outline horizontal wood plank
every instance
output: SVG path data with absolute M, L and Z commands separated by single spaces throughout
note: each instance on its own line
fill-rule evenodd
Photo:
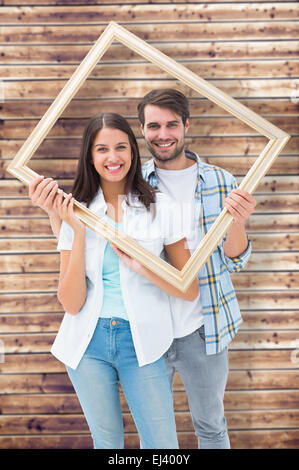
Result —
M 93 442 L 91 436 L 87 434 L 83 435 L 79 433 L 78 435 L 73 435 L 69 436 L 63 435 L 47 435 L 43 436 L 33 435 L 26 436 L 22 435 L 11 436 L 6 436 L 0 435 L 0 449 L 93 449 Z M 135 435 L 130 434 L 125 436 L 125 448 L 139 448 L 138 445 L 139 439 L 137 434 Z
M 73 98 L 61 115 L 61 118 L 69 118 L 73 119 L 77 118 L 84 119 L 98 113 L 99 109 L 103 112 L 117 112 L 128 118 L 137 117 L 137 108 L 138 100 L 134 99 L 118 97 L 118 100 L 111 100 L 103 98 L 93 99 L 82 99 L 78 100 Z M 52 100 L 29 100 L 7 100 L 4 102 L 0 102 L 0 115 L 1 119 L 41 118 L 45 113 L 51 104 Z M 248 99 L 239 98 L 239 102 L 260 115 L 265 117 L 275 115 L 281 115 L 294 116 L 298 115 L 298 106 L 295 100 L 291 101 L 286 98 L 276 98 L 275 100 L 265 97 L 261 99 L 256 98 Z M 196 116 L 210 116 L 208 117 L 228 116 L 228 113 L 222 108 L 204 97 L 196 99 L 188 98 L 191 117 Z M 40 72 L 47 70 L 47 66 L 30 66 L 30 70 L 32 74 L 32 78 L 37 78 Z M 50 68 L 59 76 L 64 76 L 60 66 Z M 0 74 L 4 74 L 10 68 L 0 66 Z M 23 64 L 14 67 L 21 71 L 26 70 Z
M 56 251 L 57 245 L 57 240 L 53 235 L 52 237 L 37 239 L 31 238 L 33 239 L 10 239 L 12 238 L 4 239 L 0 239 L 0 253 L 5 254 L 21 252 L 26 253 L 32 253 L 41 251 L 44 252 L 51 252 Z
M 57 298 L 56 293 L 48 294 L 49 293 L 27 294 L 23 294 L 0 294 L 0 300 L 1 298 L 0 307 L 0 313 L 4 313 L 8 312 L 12 313 L 35 312 L 62 312 L 63 309 Z
M 299 291 L 290 291 L 286 292 L 282 291 L 276 291 L 271 293 L 271 296 L 268 291 L 262 292 L 256 291 L 253 293 L 249 291 L 243 292 L 237 290 L 237 299 L 242 310 L 248 309 L 252 310 L 261 309 L 283 309 L 286 305 L 291 309 L 295 309 L 298 307 L 299 297 Z
M 299 289 L 299 262 L 298 264 L 298 272 L 278 273 L 267 273 L 263 272 L 261 273 L 256 272 L 252 273 L 250 272 L 234 274 L 232 277 L 234 287 L 238 290 L 242 289 L 251 290 L 267 290 L 271 291 L 295 289 Z
M 38 0 L 39 5 L 76 5 L 94 5 L 111 4 L 111 0 Z M 165 0 L 122 0 L 122 4 L 154 4 L 165 3 Z M 36 0 L 19 0 L 17 4 L 20 6 L 23 5 L 36 5 Z M 16 0 L 2 0 L 2 5 L 16 5 Z M 244 3 L 244 0 L 226 0 L 225 4 L 226 3 Z M 246 4 L 247 3 L 264 3 L 266 0 L 247 0 Z M 213 0 L 213 3 L 223 3 L 223 0 Z M 194 3 L 194 0 L 186 0 L 185 3 Z M 288 0 L 289 3 L 297 0 Z
M 229 435 L 232 449 L 288 449 L 295 449 L 299 447 L 299 430 L 290 430 L 286 429 L 281 431 L 271 430 L 264 430 L 260 431 L 256 430 L 250 430 L 244 431 L 240 430 L 236 431 L 230 431 Z M 192 446 L 192 438 L 190 435 L 190 443 Z
M 299 433 L 297 429 L 272 430 L 265 429 L 261 430 L 245 430 L 229 431 L 229 435 L 232 449 L 246 449 L 250 448 L 255 449 L 291 449 L 298 448 L 299 444 Z M 91 435 L 86 434 L 73 434 L 71 435 L 20 435 L 0 436 L 0 449 L 92 449 L 93 447 Z M 179 445 L 181 449 L 197 449 L 197 439 L 193 431 L 189 432 L 178 432 Z M 125 434 L 125 449 L 139 449 L 139 438 L 137 433 Z
M 58 415 L 8 416 L 0 416 L 0 430 L 1 434 L 42 434 L 55 433 L 59 434 L 64 433 L 68 434 L 81 433 L 89 433 L 88 427 L 84 416 L 79 414 L 68 414 L 64 415 Z M 266 412 L 257 410 L 259 411 L 245 411 L 227 412 L 226 417 L 229 430 L 254 428 L 257 429 L 278 429 L 286 427 L 290 428 L 297 428 L 299 425 L 299 410 L 270 410 Z M 190 414 L 181 412 L 176 414 L 176 419 L 177 431 L 192 431 L 193 427 Z M 137 432 L 131 415 L 123 413 L 124 428 L 125 432 Z
M 243 323 L 240 328 L 242 330 L 257 329 L 261 330 L 268 329 L 299 329 L 299 310 L 277 310 L 255 311 L 245 311 L 241 313 L 243 318 Z
M 61 322 L 63 318 L 63 312 L 57 313 L 54 312 L 50 313 L 42 313 L 40 314 L 36 313 L 4 314 L 0 314 L 0 333 L 13 333 L 20 332 L 18 333 L 37 332 L 39 333 L 44 332 L 57 332 L 60 326 Z M 288 325 L 287 319 L 285 325 Z M 292 321 L 290 317 L 290 321 Z
M 226 390 L 240 390 L 263 389 L 269 389 L 267 390 L 276 389 L 276 390 L 283 389 L 292 389 L 290 388 L 298 389 L 299 375 L 298 369 L 296 370 L 266 370 L 268 371 L 252 370 L 242 371 L 230 370 Z M 180 390 L 180 385 L 179 378 L 177 378 L 176 387 Z
M 265 232 L 270 231 L 274 232 L 278 231 L 281 232 L 286 231 L 293 232 L 298 232 L 298 218 L 297 214 L 292 214 L 286 215 L 286 219 L 283 214 L 278 216 L 268 215 L 264 215 L 260 214 L 252 217 L 246 222 L 247 232 Z M 287 216 L 289 219 L 289 223 L 287 223 Z
M 298 53 L 296 41 L 283 40 L 275 42 L 266 40 L 264 41 L 241 42 L 229 41 L 217 42 L 213 41 L 209 42 L 200 42 L 154 43 L 154 46 L 166 55 L 177 61 L 183 60 L 207 60 L 212 58 L 214 60 L 255 60 L 266 59 L 270 60 L 285 59 L 287 60 L 296 59 Z M 82 45 L 72 44 L 67 46 L 63 45 L 26 45 L 15 45 L 9 46 L 5 45 L 1 46 L 2 52 L 1 58 L 2 64 L 19 64 L 23 63 L 44 64 L 66 64 L 81 63 L 91 48 L 91 44 L 87 45 Z M 135 62 L 144 61 L 144 58 L 130 49 L 123 45 L 112 44 L 108 50 L 101 59 L 101 63 L 110 62 Z
M 299 234 L 293 234 L 289 233 L 285 235 L 286 234 L 265 234 L 258 234 L 250 233 L 250 238 L 252 242 L 252 248 L 254 252 L 263 251 L 288 251 L 299 250 Z
M 93 23 L 106 22 L 114 20 L 120 23 L 125 22 L 136 22 L 147 21 L 150 17 L 152 22 L 158 21 L 160 22 L 164 21 L 168 22 L 184 20 L 194 22 L 199 21 L 204 22 L 221 20 L 232 21 L 242 20 L 245 17 L 247 21 L 254 20 L 293 20 L 296 9 L 293 2 L 287 2 L 281 3 L 271 2 L 273 3 L 254 4 L 248 3 L 240 4 L 236 3 L 226 4 L 193 4 L 192 7 L 188 5 L 177 4 L 175 9 L 172 5 L 158 4 L 160 5 L 144 4 L 141 9 L 138 5 L 123 5 L 121 9 L 117 9 L 112 5 L 100 5 L 68 6 L 68 8 L 63 10 L 59 7 L 53 6 L 12 7 L 6 6 L 2 7 L 2 14 L 1 23 L 6 25 L 13 24 L 60 24 Z
M 250 349 L 282 349 L 289 348 L 294 350 L 298 341 L 299 345 L 299 330 L 283 331 L 246 331 L 240 330 L 232 342 L 230 348 L 231 350 Z
M 0 274 L 0 291 L 3 293 L 13 292 L 17 291 L 21 292 L 35 292 L 40 290 L 45 292 L 50 291 L 56 291 L 58 287 L 59 274 L 57 273 L 55 274 L 31 274 L 27 275 L 19 274 Z
M 201 117 L 192 119 L 188 131 L 188 135 L 201 137 L 210 136 L 222 136 L 253 135 L 251 136 L 261 135 L 252 128 L 233 117 Z M 23 139 L 27 138 L 37 125 L 38 120 L 8 120 L 0 122 L 0 139 Z M 47 138 L 66 138 L 71 135 L 74 138 L 79 138 L 83 135 L 84 129 L 88 121 L 86 120 L 59 119 L 50 131 Z M 292 135 L 298 134 L 299 124 L 299 117 L 290 116 L 284 117 L 272 117 L 268 119 L 269 122 Z M 140 125 L 137 119 L 128 119 L 130 125 L 135 135 L 141 138 Z
M 250 369 L 250 371 L 254 370 L 263 369 L 298 369 L 298 364 L 292 360 L 292 355 L 290 354 L 290 350 L 242 350 L 233 350 L 229 349 L 229 358 L 230 370 L 236 370 Z
M 4 354 L 4 362 L 0 362 L 0 374 L 7 373 L 11 374 L 14 373 L 20 374 L 29 373 L 43 373 L 41 374 L 50 373 L 62 373 L 66 371 L 64 364 L 57 360 L 53 355 L 48 353 L 42 354 Z
M 87 79 L 82 85 L 75 96 L 77 98 L 97 98 L 105 96 L 107 98 L 116 98 L 119 96 L 139 99 L 154 88 L 173 88 L 183 92 L 188 97 L 196 98 L 200 95 L 188 86 L 173 78 L 169 80 L 149 80 L 137 81 L 139 86 L 136 86 L 136 80 L 111 80 Z M 247 98 L 274 97 L 289 98 L 296 87 L 296 79 L 290 78 L 275 78 L 271 79 L 248 79 L 232 80 L 212 79 L 208 82 L 229 95 L 234 98 Z M 21 99 L 46 99 L 55 98 L 66 85 L 66 80 L 61 79 L 59 80 L 49 80 L 7 81 L 3 81 L 1 87 L 4 100 Z
M 196 63 L 183 61 L 180 61 L 181 64 L 205 80 L 218 79 L 231 79 L 268 78 L 270 79 L 282 77 L 296 78 L 298 74 L 299 64 L 295 60 L 277 60 L 264 61 L 256 60 L 244 61 L 238 60 L 238 67 L 234 69 L 235 61 L 200 61 Z M 89 75 L 89 79 L 104 79 L 108 80 L 121 78 L 126 80 L 163 79 L 168 79 L 169 75 L 161 69 L 151 63 L 141 64 L 128 62 L 117 65 L 113 64 L 104 64 L 101 66 L 96 66 Z M 77 67 L 73 65 L 56 64 L 51 66 L 47 65 L 28 65 L 23 66 L 17 65 L 12 65 L 0 66 L 0 73 L 3 80 L 7 79 L 17 81 L 21 80 L 44 79 L 69 79 L 75 71 Z
M 216 21 L 204 24 L 187 22 L 152 23 L 154 22 L 139 24 L 133 23 L 129 25 L 125 25 L 131 32 L 147 42 L 151 42 L 204 41 L 212 40 L 216 42 L 222 41 L 243 40 L 262 40 L 277 39 L 281 40 L 296 39 L 297 35 L 296 23 L 291 21 L 275 20 L 261 21 L 253 22 L 235 21 L 233 29 L 230 22 Z M 26 25 L 21 23 L 16 26 L 12 25 L 3 25 L 0 32 L 0 43 L 17 44 L 23 45 L 27 43 L 34 44 L 43 44 L 47 45 L 52 44 L 75 44 L 82 43 L 82 45 L 91 44 L 95 42 L 105 29 L 106 25 L 99 24 L 55 25 Z M 189 9 L 193 9 L 190 4 Z

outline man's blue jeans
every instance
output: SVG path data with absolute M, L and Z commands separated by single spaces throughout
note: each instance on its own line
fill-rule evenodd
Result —
M 206 355 L 204 332 L 204 326 L 203 326 L 191 334 L 181 338 L 175 339 L 165 356 L 167 366 L 169 374 L 170 383 L 173 384 L 175 371 L 177 370 L 183 382 L 188 399 L 192 419 L 196 434 L 198 436 L 199 448 L 204 449 L 225 449 L 230 448 L 230 445 L 224 413 L 223 400 L 228 374 L 228 358 L 227 347 L 220 353 L 213 355 Z
M 122 413 L 119 394 L 118 381 L 121 385 L 138 431 L 142 448 L 171 449 L 178 448 L 176 429 L 173 407 L 172 394 L 164 357 L 153 363 L 139 367 L 132 339 L 129 321 L 118 318 L 100 318 L 91 341 L 76 370 L 67 367 L 67 370 L 80 402 L 90 429 L 96 449 L 119 449 L 124 447 L 124 435 Z

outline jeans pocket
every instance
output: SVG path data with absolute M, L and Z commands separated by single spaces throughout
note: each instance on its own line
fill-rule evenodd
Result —
M 205 341 L 205 332 L 204 325 L 203 325 L 197 330 L 198 334 L 203 341 Z

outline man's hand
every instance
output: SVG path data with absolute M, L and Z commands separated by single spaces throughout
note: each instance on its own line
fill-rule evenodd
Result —
M 228 196 L 225 201 L 225 206 L 230 214 L 234 217 L 235 222 L 239 224 L 244 224 L 246 219 L 254 212 L 257 202 L 253 196 L 247 192 L 243 190 L 239 189 L 234 189 Z
M 45 180 L 43 176 L 39 176 L 33 180 L 29 185 L 29 196 L 33 204 L 33 205 L 37 206 L 41 208 L 49 215 L 53 213 L 54 205 L 54 200 L 58 193 L 58 183 L 51 178 L 46 178 Z
M 245 251 L 248 245 L 248 241 L 245 229 L 245 220 L 253 213 L 257 203 L 251 194 L 241 189 L 234 189 L 228 196 L 225 201 L 225 206 L 230 214 L 233 216 L 235 222 L 229 228 L 224 245 L 224 253 L 231 258 L 237 257 Z

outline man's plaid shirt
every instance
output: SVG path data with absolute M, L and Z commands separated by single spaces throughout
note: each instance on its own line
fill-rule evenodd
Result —
M 201 300 L 203 310 L 206 345 L 206 351 L 208 355 L 220 352 L 233 339 L 239 328 L 242 321 L 241 315 L 235 292 L 229 272 L 238 272 L 244 268 L 249 258 L 251 251 L 251 244 L 249 240 L 246 250 L 238 257 L 230 258 L 225 255 L 223 246 L 225 239 L 224 237 L 198 274 Z M 224 207 L 225 199 L 231 191 L 237 187 L 236 179 L 228 172 L 218 167 L 203 163 L 198 156 L 192 152 L 186 151 L 186 157 L 196 160 L 198 171 L 197 182 L 195 192 L 195 213 L 199 219 L 195 222 L 204 237 Z M 144 163 L 142 169 L 145 180 L 154 187 L 158 189 L 158 180 L 153 159 Z

